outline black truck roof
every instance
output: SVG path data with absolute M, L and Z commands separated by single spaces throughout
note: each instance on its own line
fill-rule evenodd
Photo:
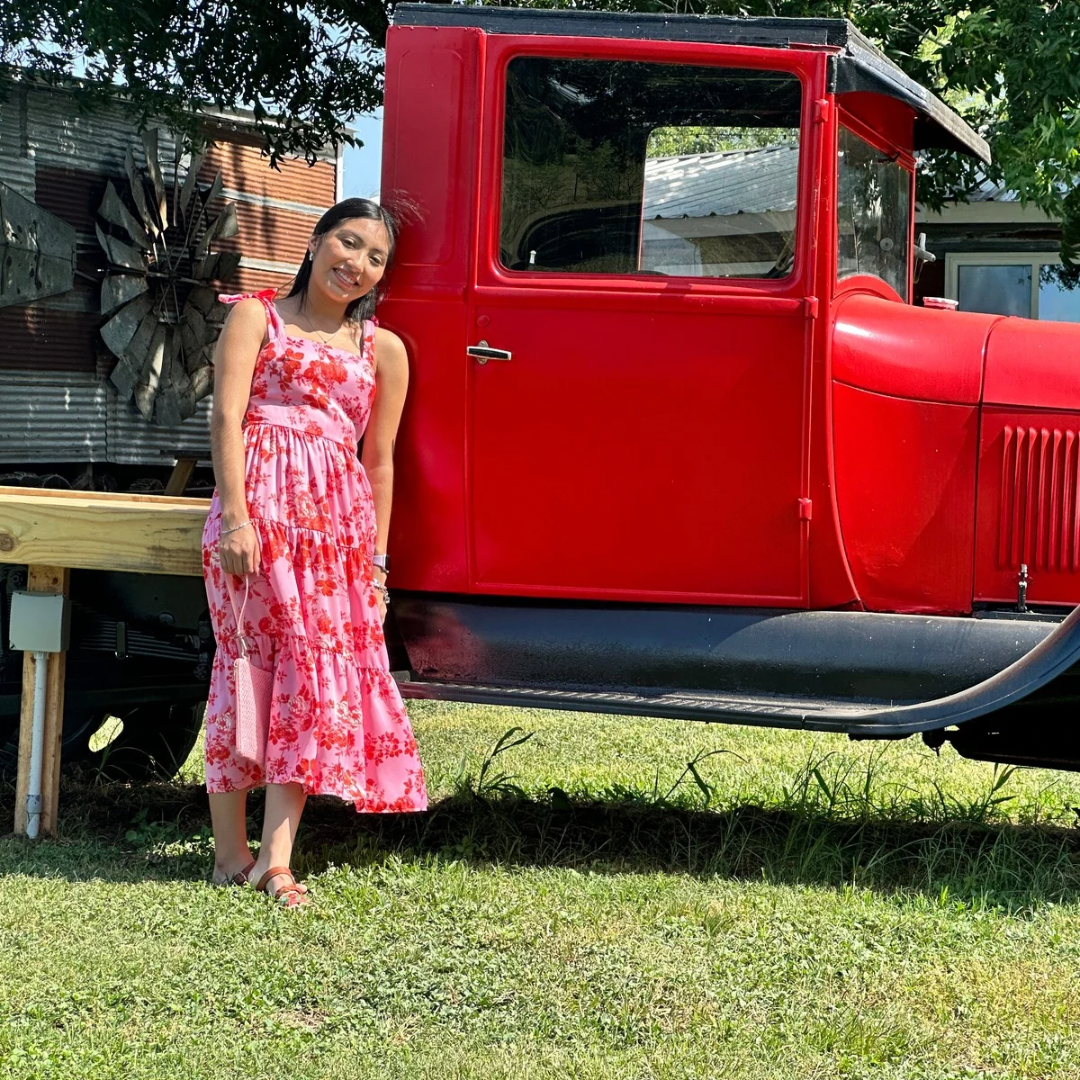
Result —
M 835 50 L 830 69 L 830 88 L 838 95 L 860 91 L 884 94 L 901 101 L 916 111 L 915 148 L 948 148 L 990 162 L 989 145 L 940 99 L 909 77 L 845 19 L 784 18 L 649 14 L 436 4 L 403 4 L 394 8 L 393 25 L 473 27 L 494 34 L 621 38 L 762 46 L 774 48 L 823 47 Z

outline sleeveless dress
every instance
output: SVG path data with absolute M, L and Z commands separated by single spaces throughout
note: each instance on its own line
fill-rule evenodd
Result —
M 421 811 L 428 806 L 424 780 L 410 721 L 390 672 L 371 571 L 376 531 L 372 493 L 356 452 L 374 397 L 374 322 L 364 323 L 362 356 L 302 337 L 287 336 L 270 289 L 254 295 L 266 308 L 269 339 L 257 358 L 244 423 L 246 505 L 260 546 L 260 569 L 246 579 L 222 572 L 217 557 L 222 511 L 215 491 L 203 536 L 203 572 L 217 646 L 206 712 L 206 781 L 209 792 L 227 792 L 267 783 L 300 783 L 309 794 L 331 794 L 352 802 L 360 812 Z M 233 662 L 239 651 L 237 616 L 242 612 L 242 634 L 251 666 L 273 672 L 273 687 L 264 766 L 237 754 Z M 220 298 L 228 304 L 248 297 L 243 294 Z

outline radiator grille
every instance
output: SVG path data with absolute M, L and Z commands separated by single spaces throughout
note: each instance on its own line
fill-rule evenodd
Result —
M 1003 433 L 1003 448 L 998 559 L 999 569 L 1018 569 L 1022 562 L 1033 570 L 1068 572 L 1080 569 L 1080 491 L 1078 487 L 1078 455 L 1080 451 L 1080 432 L 1066 429 L 1005 426 Z

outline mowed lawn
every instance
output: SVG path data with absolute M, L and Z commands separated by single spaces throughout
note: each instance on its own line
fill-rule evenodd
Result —
M 296 859 L 316 899 L 304 914 L 280 909 L 252 891 L 209 886 L 212 852 L 197 753 L 176 784 L 128 788 L 83 778 L 63 789 L 60 840 L 33 845 L 11 838 L 0 841 L 0 1076 L 18 1078 L 440 1078 L 872 1078 L 1080 1078 L 1080 839 L 1076 834 L 1080 776 L 1034 770 L 1003 771 L 916 743 L 854 744 L 841 738 L 688 723 L 424 703 L 410 706 L 431 788 L 432 811 L 403 818 L 361 818 L 338 804 L 312 801 Z M 513 726 L 533 737 L 491 757 L 491 747 Z M 13 793 L 5 789 L 1 809 L 10 821 Z

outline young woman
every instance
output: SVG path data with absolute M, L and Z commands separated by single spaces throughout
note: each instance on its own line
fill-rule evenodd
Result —
M 392 497 L 394 444 L 407 388 L 407 357 L 400 338 L 376 326 L 373 316 L 380 283 L 393 257 L 398 224 L 386 210 L 367 200 L 351 198 L 332 207 L 317 224 L 288 297 L 276 302 L 273 292 L 222 298 L 235 305 L 216 344 L 211 442 L 217 487 L 203 537 L 204 574 L 217 647 L 207 708 L 206 771 L 215 842 L 215 883 L 250 883 L 290 906 L 309 902 L 288 866 L 307 794 L 331 794 L 353 802 L 360 812 L 420 811 L 428 802 L 411 726 L 389 669 L 382 628 L 386 610 L 386 545 Z M 246 832 L 247 789 L 266 784 L 265 820 L 258 858 L 251 857 Z

